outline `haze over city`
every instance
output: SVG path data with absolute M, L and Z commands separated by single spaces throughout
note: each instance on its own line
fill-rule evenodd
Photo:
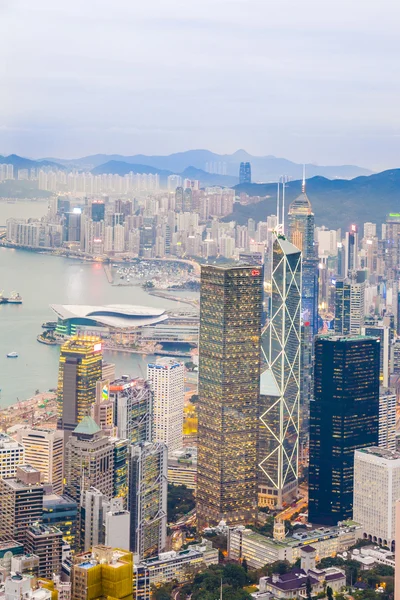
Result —
M 400 8 L 391 1 L 354 3 L 338 0 L 321 3 L 314 0 L 269 2 L 258 0 L 147 1 L 143 2 L 96 0 L 37 0 L 3 0 L 0 4 L 0 23 L 2 47 L 0 117 L 0 154 L 16 153 L 24 156 L 72 158 L 94 153 L 163 154 L 199 147 L 226 154 L 245 147 L 251 154 L 282 156 L 300 162 L 327 164 L 355 164 L 377 170 L 398 166 L 400 122 L 397 99 L 399 94 L 398 59 L 400 44 L 397 27 Z

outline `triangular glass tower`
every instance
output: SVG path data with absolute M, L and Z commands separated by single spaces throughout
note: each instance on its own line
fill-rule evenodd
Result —
M 261 505 L 273 505 L 279 507 L 296 496 L 297 491 L 299 435 L 300 375 L 301 323 L 301 251 L 291 243 L 282 235 L 277 235 L 273 245 L 272 287 L 270 320 L 262 335 L 262 373 L 260 383 L 260 413 L 259 448 L 259 500 Z

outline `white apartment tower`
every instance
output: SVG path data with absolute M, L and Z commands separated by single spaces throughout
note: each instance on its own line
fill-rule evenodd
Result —
M 400 453 L 377 447 L 362 448 L 355 451 L 354 470 L 354 486 L 353 519 L 362 526 L 363 537 L 377 544 L 387 546 L 393 550 L 395 538 L 395 508 L 396 502 L 400 497 Z
M 147 378 L 151 385 L 154 394 L 153 403 L 153 440 L 167 444 L 169 454 L 183 446 L 183 419 L 184 397 L 184 364 L 170 358 L 160 358 L 154 363 L 148 364 L 147 371 Z
M 396 394 L 388 390 L 381 391 L 379 399 L 379 438 L 378 443 L 379 447 L 388 449 L 389 450 L 396 450 Z

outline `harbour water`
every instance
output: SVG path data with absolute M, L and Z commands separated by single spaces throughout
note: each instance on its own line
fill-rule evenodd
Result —
M 23 298 L 23 305 L 0 305 L 0 406 L 5 406 L 31 397 L 38 389 L 41 393 L 57 386 L 59 347 L 37 343 L 36 336 L 42 331 L 41 325 L 44 321 L 53 320 L 55 317 L 48 304 L 91 304 L 96 305 L 116 303 L 141 305 L 169 309 L 188 310 L 188 305 L 148 295 L 140 286 L 124 287 L 111 286 L 107 279 L 103 266 L 97 263 L 86 263 L 54 256 L 19 250 L 0 248 L 0 290 L 4 290 L 5 295 L 14 290 L 18 291 Z M 117 376 L 123 374 L 141 376 L 145 374 L 147 362 L 154 360 L 154 356 L 143 356 L 134 354 L 111 352 L 105 352 L 104 357 L 106 361 L 115 363 Z M 5 354 L 15 351 L 20 356 L 16 359 L 8 359 Z M 0 223 L 3 222 L 1 211 L 4 205 L 0 202 Z M 29 216 L 29 205 L 21 216 Z

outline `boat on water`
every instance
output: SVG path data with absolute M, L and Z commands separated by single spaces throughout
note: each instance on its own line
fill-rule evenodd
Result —
M 18 292 L 14 291 L 12 291 L 10 296 L 7 300 L 8 303 L 11 304 L 22 304 L 22 298 Z
M 11 352 L 7 354 L 7 358 L 16 358 L 18 357 L 18 353 L 16 352 Z
M 47 321 L 43 323 L 42 324 L 42 328 L 45 329 L 56 329 L 57 325 L 57 321 Z

